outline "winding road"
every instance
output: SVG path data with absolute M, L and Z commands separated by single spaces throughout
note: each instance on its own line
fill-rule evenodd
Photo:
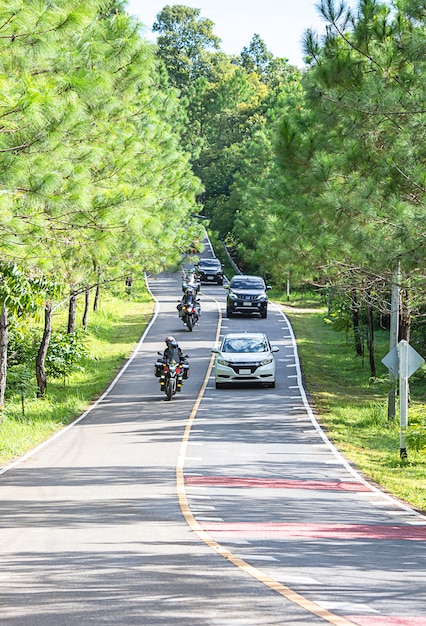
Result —
M 9 626 L 84 626 L 88 624 L 214 626 L 310 625 L 325 624 L 371 626 L 426 626 L 426 517 L 367 483 L 330 444 L 320 428 L 305 396 L 292 327 L 280 308 L 270 303 L 268 318 L 223 318 L 226 291 L 218 286 L 203 285 L 201 294 L 202 314 L 199 325 L 190 334 L 177 316 L 176 305 L 181 296 L 180 274 L 161 274 L 148 280 L 157 304 L 154 317 L 133 355 L 106 393 L 78 420 L 26 456 L 0 471 L 0 623 Z M 273 345 L 278 345 L 276 389 L 245 387 L 215 390 L 211 349 L 224 333 L 236 330 L 266 331 Z M 165 335 L 174 334 L 191 362 L 190 377 L 172 401 L 166 402 L 152 371 L 157 352 L 163 349 Z

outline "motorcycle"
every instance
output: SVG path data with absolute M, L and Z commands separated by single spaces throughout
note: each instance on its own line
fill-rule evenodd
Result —
M 184 323 L 187 327 L 190 332 L 192 331 L 194 326 L 198 323 L 200 315 L 200 308 L 199 304 L 196 300 L 195 302 L 183 304 L 179 310 L 179 315 Z
M 159 378 L 160 388 L 166 395 L 168 401 L 170 401 L 176 393 L 181 391 L 182 384 L 184 379 L 188 378 L 189 367 L 187 363 L 180 363 L 174 360 L 170 361 L 167 361 L 163 358 L 158 360 L 155 365 L 155 375 Z M 161 352 L 157 353 L 162 356 Z

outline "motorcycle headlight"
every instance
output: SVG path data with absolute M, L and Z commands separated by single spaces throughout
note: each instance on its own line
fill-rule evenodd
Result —
M 273 357 L 269 357 L 265 359 L 260 362 L 260 365 L 267 365 L 271 363 L 272 363 L 273 359 Z

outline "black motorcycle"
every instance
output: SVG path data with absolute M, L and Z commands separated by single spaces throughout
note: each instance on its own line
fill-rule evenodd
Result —
M 188 378 L 189 367 L 186 362 L 181 363 L 174 360 L 166 361 L 163 357 L 155 363 L 155 374 L 158 378 L 159 376 L 160 388 L 166 394 L 167 400 L 171 400 L 176 393 L 181 391 L 182 384 L 184 379 Z M 157 353 L 162 356 L 161 352 Z
M 200 315 L 200 308 L 198 302 L 193 302 L 191 303 L 183 304 L 180 310 L 180 316 L 183 322 L 187 327 L 190 332 L 192 331 L 194 326 L 198 323 Z

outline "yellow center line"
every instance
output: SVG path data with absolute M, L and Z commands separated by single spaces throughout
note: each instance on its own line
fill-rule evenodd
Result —
M 238 557 L 225 547 L 220 545 L 197 521 L 191 512 L 185 488 L 184 471 L 185 458 L 191 430 L 211 374 L 215 358 L 215 354 L 212 354 L 204 380 L 187 422 L 183 436 L 178 456 L 176 468 L 176 481 L 177 493 L 182 514 L 186 522 L 193 532 L 212 550 L 252 577 L 295 604 L 324 620 L 337 626 L 354 626 L 354 622 L 349 621 L 343 617 L 334 614 L 316 604 L 290 588 L 280 583 Z M 216 333 L 215 342 L 219 340 L 222 321 L 222 316 L 220 304 L 216 299 L 212 298 L 216 303 L 218 309 L 219 317 Z

